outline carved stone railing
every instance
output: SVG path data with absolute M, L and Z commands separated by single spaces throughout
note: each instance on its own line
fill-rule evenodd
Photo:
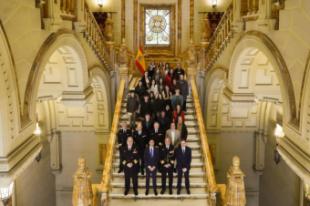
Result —
M 77 0 L 60 0 L 60 7 L 61 13 L 61 17 L 65 19 L 76 19 Z
M 211 68 L 219 56 L 221 52 L 225 47 L 229 41 L 233 36 L 232 24 L 233 20 L 233 7 L 231 4 L 226 11 L 212 36 L 210 40 L 209 45 L 206 51 L 206 68 L 207 70 Z
M 102 32 L 95 18 L 92 13 L 89 9 L 88 5 L 85 2 L 84 11 L 84 19 L 85 25 L 84 36 L 92 47 L 98 57 L 106 67 L 110 70 L 112 70 L 115 59 L 114 51 L 112 42 L 108 42 Z
M 207 70 L 211 68 L 219 57 L 221 53 L 225 48 L 232 38 L 237 32 L 241 32 L 246 29 L 248 23 L 252 21 L 260 22 L 257 25 L 257 27 L 262 27 L 278 29 L 279 21 L 279 10 L 284 8 L 284 0 L 280 0 L 274 3 L 272 0 L 233 0 L 232 4 L 228 7 L 211 38 L 208 44 L 206 51 L 205 57 L 206 65 L 205 69 Z M 266 21 L 263 23 L 260 21 Z
M 112 169 L 113 157 L 118 128 L 121 112 L 122 102 L 126 83 L 126 79 L 122 78 L 119 85 L 117 96 L 117 100 L 116 102 L 114 114 L 109 138 L 107 147 L 106 156 L 104 164 L 103 174 L 101 182 L 99 189 L 102 194 L 102 198 L 101 201 L 103 202 L 102 205 L 106 205 L 106 203 L 108 200 L 108 194 L 110 189 L 110 185 Z
M 109 28 L 105 35 L 101 29 L 88 5 L 85 0 L 60 0 L 56 1 L 52 0 L 37 0 L 36 6 L 41 9 L 42 28 L 48 30 L 52 31 L 56 31 L 65 27 L 69 29 L 73 29 L 77 32 L 82 33 L 93 50 L 103 65 L 109 70 L 113 70 L 115 61 L 116 61 L 114 46 L 114 42 L 112 42 L 112 38 L 108 38 L 107 36 L 113 36 L 113 22 L 111 18 L 111 14 L 109 14 L 106 23 L 106 27 Z M 72 21 L 72 24 L 63 24 L 62 20 L 63 21 Z
M 210 194 L 210 199 L 215 199 L 215 196 L 218 191 L 218 188 L 215 177 L 213 164 L 212 161 L 211 154 L 209 146 L 204 122 L 201 107 L 196 84 L 195 77 L 195 72 L 190 71 L 190 68 L 188 71 L 189 79 L 192 91 L 193 101 L 197 119 L 198 124 L 201 143 L 202 153 L 203 153 L 204 169 L 206 174 L 207 182 L 207 190 Z

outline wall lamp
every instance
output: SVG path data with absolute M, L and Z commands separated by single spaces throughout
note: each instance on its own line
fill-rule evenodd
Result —
M 0 190 L 0 199 L 4 206 L 12 206 L 12 197 L 14 186 L 14 182 L 13 182 L 7 187 L 1 187 Z
M 285 135 L 283 128 L 280 124 L 279 125 L 277 122 L 276 127 L 274 131 L 274 134 L 276 138 L 276 142 L 279 139 L 284 137 Z M 281 162 L 281 157 L 277 149 L 278 145 L 278 143 L 276 143 L 276 146 L 274 150 L 274 160 L 276 164 L 279 164 L 280 160 Z
M 102 7 L 104 3 L 105 0 L 97 0 L 97 3 L 99 7 Z
M 217 0 L 211 0 L 212 7 L 215 8 L 217 7 Z

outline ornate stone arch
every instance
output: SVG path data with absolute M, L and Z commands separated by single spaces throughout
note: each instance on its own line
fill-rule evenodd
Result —
M 238 64 L 239 58 L 247 48 L 255 48 L 259 50 L 265 54 L 273 67 L 276 75 L 279 82 L 281 94 L 283 102 L 284 114 L 284 121 L 299 125 L 299 117 L 297 112 L 295 95 L 291 78 L 288 69 L 284 60 L 280 52 L 276 46 L 268 36 L 260 32 L 256 31 L 249 31 L 244 34 L 239 40 L 236 44 L 232 55 L 229 72 L 228 79 L 228 88 L 233 92 L 238 93 L 238 89 L 233 85 L 237 85 L 236 81 L 240 81 L 238 70 Z M 246 92 L 251 93 L 251 88 Z
M 22 107 L 22 127 L 24 127 L 31 123 L 35 119 L 36 101 L 42 76 L 46 65 L 53 54 L 60 48 L 66 50 L 71 53 L 72 57 L 71 58 L 75 58 L 79 59 L 79 64 L 75 67 L 77 75 L 75 77 L 79 83 L 77 86 L 75 85 L 71 88 L 75 91 L 79 91 L 81 92 L 88 87 L 88 70 L 86 58 L 84 51 L 78 39 L 71 31 L 61 30 L 52 34 L 47 38 L 41 47 L 35 59 L 30 72 L 25 92 L 25 96 Z M 68 61 L 71 61 L 69 56 Z M 70 72 L 69 70 L 63 72 Z
M 102 69 L 102 68 L 98 66 L 95 66 L 90 69 L 90 76 L 91 82 L 97 102 L 97 109 L 98 117 L 97 126 L 102 126 L 106 129 L 110 129 L 112 118 L 113 112 L 110 111 L 112 111 L 111 98 L 111 94 L 109 74 Z
M 204 111 L 205 116 L 206 126 L 208 130 L 217 129 L 219 129 L 220 125 L 220 119 L 219 115 L 220 109 L 220 104 L 222 92 L 227 80 L 227 74 L 228 70 L 223 67 L 219 67 L 215 66 L 209 72 L 206 78 L 206 86 L 205 84 L 206 89 L 204 101 L 206 106 L 205 109 L 205 113 Z
M 19 99 L 15 69 L 14 61 L 5 31 L 0 20 L 0 93 L 1 97 L 0 104 L 0 156 L 4 156 L 8 153 L 19 130 Z
M 304 148 L 305 151 L 309 151 L 310 143 L 310 116 L 309 118 L 310 110 L 310 52 L 309 52 L 307 60 L 304 74 L 304 78 L 302 83 L 301 98 L 300 104 L 301 122 L 301 142 L 305 143 L 300 145 L 308 145 L 308 148 Z

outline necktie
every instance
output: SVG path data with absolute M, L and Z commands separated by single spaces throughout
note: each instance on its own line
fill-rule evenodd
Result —
M 152 158 L 153 156 L 153 148 L 150 149 L 151 155 Z
M 182 148 L 182 152 L 184 156 L 185 153 L 185 148 Z

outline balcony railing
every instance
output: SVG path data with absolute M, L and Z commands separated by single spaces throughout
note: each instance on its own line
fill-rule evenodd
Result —
M 211 68 L 216 60 L 220 54 L 220 53 L 224 48 L 232 37 L 233 35 L 232 25 L 233 19 L 233 7 L 234 6 L 230 5 L 223 16 L 216 29 L 211 39 L 210 40 L 209 45 L 206 51 L 206 63 L 207 61 L 206 69 L 207 69 Z
M 87 4 L 85 2 L 84 11 L 84 19 L 86 27 L 84 33 L 84 35 L 87 40 L 93 48 L 95 52 L 100 59 L 106 67 L 110 70 L 112 69 L 112 64 L 115 60 L 114 53 L 111 48 L 113 44 L 107 45 L 107 41 L 100 28 L 94 16 L 90 10 Z

